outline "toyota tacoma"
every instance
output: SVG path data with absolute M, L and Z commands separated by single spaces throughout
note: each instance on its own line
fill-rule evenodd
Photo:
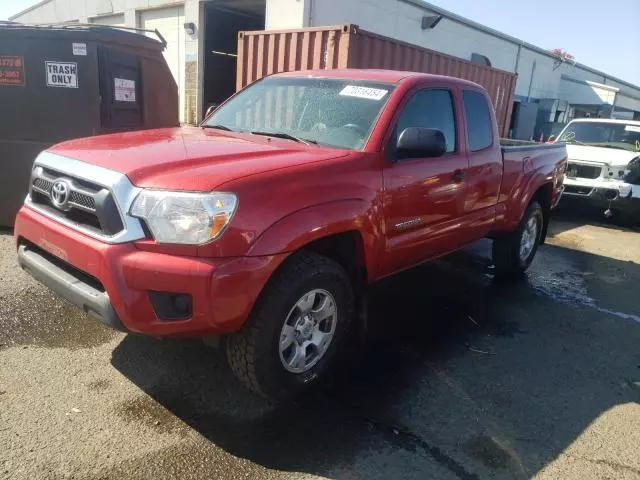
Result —
M 272 75 L 235 94 L 197 126 L 115 134 L 63 142 L 41 153 L 34 162 L 28 195 L 14 225 L 20 266 L 41 282 L 94 317 L 118 330 L 160 337 L 222 336 L 232 370 L 249 388 L 268 397 L 286 397 L 316 383 L 348 350 L 349 337 L 364 324 L 363 298 L 368 284 L 461 248 L 487 236 L 492 239 L 496 276 L 517 277 L 527 269 L 546 235 L 550 212 L 560 198 L 567 157 L 565 144 L 501 146 L 492 102 L 482 86 L 455 78 L 408 72 L 372 70 L 325 70 Z

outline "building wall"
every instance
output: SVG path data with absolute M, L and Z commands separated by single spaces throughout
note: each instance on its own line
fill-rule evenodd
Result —
M 266 29 L 273 30 L 296 28 L 300 28 L 306 26 L 305 19 L 308 23 L 309 8 L 311 4 L 306 0 L 266 0 L 265 23 Z
M 455 15 L 445 16 L 434 29 L 425 30 L 421 28 L 422 16 L 441 15 L 443 10 L 415 0 L 306 0 L 309 5 L 311 22 L 307 18 L 289 19 L 289 27 L 332 25 L 346 23 L 354 23 L 365 29 L 462 58 L 470 60 L 472 52 L 484 55 L 490 59 L 493 67 L 518 73 L 516 92 L 517 98 L 525 98 L 529 96 L 533 99 L 558 98 L 561 93 L 561 79 L 564 74 L 580 80 L 590 81 L 619 87 L 621 95 L 628 95 L 639 100 L 623 100 L 628 106 L 635 105 L 640 99 L 640 87 L 634 87 L 614 81 L 605 74 L 596 73 L 580 66 L 565 63 L 554 70 L 554 60 L 550 55 L 513 38 L 469 22 L 462 21 Z
M 353 23 L 367 30 L 469 60 L 474 52 L 490 58 L 493 67 L 518 73 L 515 95 L 518 100 L 562 99 L 571 87 L 562 80 L 563 75 L 577 80 L 594 82 L 619 88 L 615 103 L 616 108 L 640 111 L 640 87 L 617 81 L 604 74 L 580 65 L 564 64 L 554 69 L 554 59 L 545 51 L 447 12 L 420 0 L 265 0 L 265 23 L 268 30 Z M 50 0 L 13 19 L 28 23 L 57 23 L 73 21 L 100 23 L 101 18 L 107 22 L 118 23 L 122 17 L 126 26 L 133 27 L 139 26 L 139 11 L 166 6 L 185 5 L 185 22 L 193 22 L 197 29 L 203 24 L 203 0 Z M 189 101 L 182 99 L 187 94 L 181 88 L 181 118 L 188 121 L 202 116 L 200 98 L 194 99 L 194 87 L 201 98 L 201 88 L 195 88 L 194 83 L 202 84 L 203 41 L 198 30 L 186 39 L 180 63 L 188 73 L 187 77 Z M 423 30 L 421 26 L 422 16 L 444 15 L 436 28 Z

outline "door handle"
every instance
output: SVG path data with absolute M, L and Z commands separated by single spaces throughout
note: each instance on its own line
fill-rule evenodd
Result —
M 460 170 L 457 170 L 453 173 L 452 178 L 455 183 L 461 183 L 464 179 L 465 175 L 464 171 Z

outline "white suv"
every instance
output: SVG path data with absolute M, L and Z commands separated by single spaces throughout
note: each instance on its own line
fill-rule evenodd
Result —
M 556 141 L 567 143 L 568 163 L 564 182 L 565 188 L 563 197 L 579 199 L 602 208 L 607 217 L 619 212 L 640 223 L 640 121 L 605 119 L 580 119 L 571 121 L 560 134 Z

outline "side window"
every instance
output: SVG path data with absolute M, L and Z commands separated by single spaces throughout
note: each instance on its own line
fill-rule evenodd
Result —
M 406 105 L 398 121 L 396 129 L 398 136 L 405 129 L 411 127 L 417 127 L 437 129 L 442 131 L 446 140 L 447 152 L 454 152 L 456 149 L 456 133 L 454 111 L 451 93 L 447 90 L 424 90 L 415 94 L 413 98 Z
M 472 91 L 463 91 L 463 100 L 467 129 L 467 135 L 469 147 L 471 151 L 479 151 L 491 146 L 493 139 L 493 133 L 491 116 L 488 103 L 484 95 L 478 92 Z

